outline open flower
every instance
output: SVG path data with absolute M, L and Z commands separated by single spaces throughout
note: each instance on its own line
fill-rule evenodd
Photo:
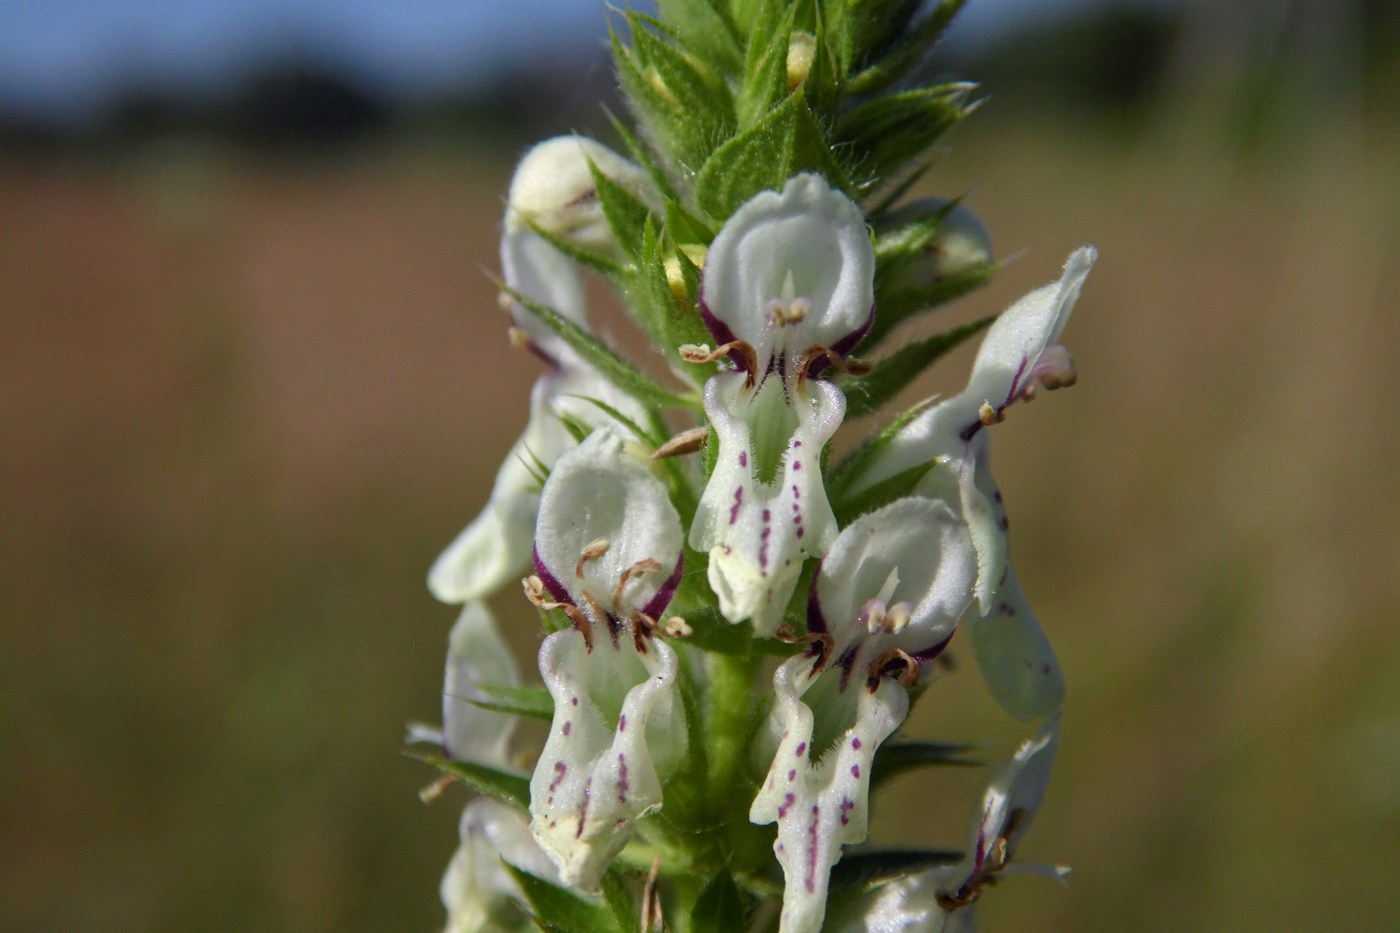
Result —
M 588 399 L 598 400 L 633 418 L 641 414 L 636 402 L 583 361 L 573 349 L 518 302 L 508 302 L 516 342 L 534 352 L 548 367 L 532 390 L 528 425 L 499 469 L 487 507 L 444 551 L 429 571 L 428 586 L 435 596 L 448 604 L 483 598 L 524 573 L 529 563 L 538 499 L 538 471 L 547 469 L 575 443 L 563 419 L 591 426 L 612 420 Z M 647 183 L 641 170 L 596 142 L 580 137 L 558 137 L 538 144 L 522 160 L 512 180 L 500 247 L 505 284 L 530 300 L 549 307 L 576 324 L 588 324 L 584 294 L 575 263 L 538 232 L 537 228 L 585 249 L 601 253 L 618 247 L 597 202 L 590 162 L 610 177 L 639 190 Z
M 540 673 L 554 700 L 554 721 L 531 782 L 531 831 L 557 865 L 563 883 L 587 891 L 596 890 L 603 871 L 632 834 L 633 822 L 661 806 L 660 768 L 663 772 L 683 756 L 686 740 L 683 717 L 673 689 L 678 667 L 674 650 L 653 636 L 654 622 L 670 600 L 681 573 L 682 529 L 666 488 L 609 428 L 599 428 L 574 450 L 560 458 L 542 492 L 535 548 L 536 576 L 527 581 L 527 591 L 540 607 L 563 609 L 571 626 L 547 637 L 539 654 Z
M 973 933 L 976 929 L 975 906 L 983 891 L 1000 878 L 1014 873 L 1050 876 L 1062 882 L 1069 872 L 1068 868 L 1012 861 L 1017 849 L 1043 799 L 1050 777 L 1060 732 L 1060 716 L 1051 716 L 1034 738 L 1024 743 L 1013 757 L 992 774 L 971 825 L 967 854 L 958 864 L 932 869 L 885 884 L 842 910 L 831 933 Z
M 688 358 L 699 360 L 729 356 L 737 369 L 713 376 L 705 387 L 704 406 L 718 442 L 716 465 L 703 494 L 690 533 L 690 546 L 709 553 L 709 581 L 724 616 L 735 623 L 749 618 L 760 635 L 777 629 L 805 557 L 821 554 L 838 531 L 820 475 L 822 449 L 845 417 L 845 399 L 840 390 L 819 376 L 831 364 L 840 365 L 868 328 L 872 318 L 874 257 L 863 216 L 857 206 L 816 175 L 798 175 L 779 192 L 762 192 L 740 207 L 716 236 L 707 255 L 702 278 L 702 313 L 718 348 L 684 347 Z
M 1032 397 L 1038 385 L 1051 389 L 1073 384 L 1074 372 L 1068 353 L 1056 343 L 1097 255 L 1093 247 L 1082 247 L 1070 256 L 1060 280 L 1025 295 L 1000 316 L 985 336 L 965 391 L 928 408 L 898 433 L 857 483 L 865 487 L 931 460 L 934 466 L 921 481 L 917 492 L 958 503 L 971 531 L 979 566 L 977 587 L 978 615 L 966 626 L 972 648 L 993 696 L 1010 712 L 1023 720 L 1050 713 L 1062 703 L 1064 688 L 1060 668 L 1035 616 L 1030 612 L 1008 560 L 1007 517 L 990 467 L 988 427 L 1001 421 L 1011 404 Z
M 821 928 L 829 870 L 840 858 L 842 846 L 866 839 L 870 766 L 878 746 L 903 722 L 910 704 L 906 687 L 917 681 L 920 664 L 939 654 L 971 598 L 977 563 L 966 525 L 941 501 L 909 497 L 861 517 L 842 532 L 822 560 L 810 600 L 809 627 L 812 649 L 781 664 L 773 679 L 776 699 L 772 728 L 781 735 L 765 784 L 750 809 L 753 823 L 778 822 L 775 850 L 786 877 L 782 919 L 782 933 L 803 933 Z

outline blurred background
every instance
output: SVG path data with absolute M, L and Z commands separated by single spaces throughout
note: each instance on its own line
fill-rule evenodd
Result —
M 512 162 L 532 139 L 577 129 L 610 139 L 598 103 L 616 103 L 597 0 L 385 0 L 8 0 L 0 3 L 0 882 L 0 926 L 7 930 L 432 930 L 442 922 L 435 886 L 455 843 L 458 796 L 425 808 L 414 794 L 433 776 L 398 753 L 406 719 L 436 720 L 449 608 L 433 603 L 422 585 L 428 563 L 477 509 L 524 416 L 533 363 L 507 351 L 491 284 L 499 216 Z M 930 67 L 981 81 L 989 104 L 961 128 L 923 191 L 969 197 L 1003 254 L 1021 254 L 994 284 L 919 326 L 926 332 L 984 315 L 1055 275 L 1070 248 L 1095 241 L 1102 256 L 1066 337 L 1082 378 L 997 427 L 996 468 L 1014 518 L 1017 568 L 1064 662 L 1071 689 L 1058 773 L 1024 857 L 1075 866 L 1067 891 L 1032 877 L 1000 885 L 982 901 L 987 930 L 1400 930 L 1400 481 L 1400 423 L 1387 405 L 1400 391 L 1400 10 L 1380 1 L 973 0 Z M 938 773 L 901 783 L 876 816 L 876 840 L 959 847 L 980 775 Z M 994 711 L 967 664 L 929 693 L 909 731 L 951 739 L 997 739 L 988 756 L 1007 754 L 1024 732 Z M 511 593 L 497 601 L 526 659 L 539 633 L 531 611 Z M 971 351 L 948 362 L 918 394 L 961 388 Z

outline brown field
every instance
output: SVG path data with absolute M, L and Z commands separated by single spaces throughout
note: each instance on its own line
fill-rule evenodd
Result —
M 0 160 L 0 742 L 0 926 L 16 930 L 431 930 L 440 920 L 435 884 L 455 841 L 455 804 L 422 807 L 414 794 L 431 776 L 397 754 L 404 720 L 435 717 L 442 650 L 453 612 L 430 601 L 421 580 L 432 557 L 475 509 L 523 418 L 533 361 L 508 350 L 488 277 L 509 158 L 404 143 L 313 166 L 256 162 L 171 144 L 113 162 Z M 1054 275 L 1070 247 L 1092 240 L 1102 256 L 1067 335 L 1082 379 L 997 427 L 997 470 L 1012 511 L 1018 568 L 1064 662 L 1071 688 L 1059 773 L 1024 856 L 1074 865 L 1070 888 L 1016 878 L 984 898 L 985 928 L 1064 931 L 1383 930 L 1400 915 L 1393 870 L 1400 861 L 1400 421 L 1385 407 L 1400 388 L 1399 147 L 1395 140 L 1322 135 L 1255 162 L 1230 161 L 1170 131 L 1126 142 L 1062 120 L 1054 130 L 974 120 L 929 187 L 972 196 L 1005 253 L 1027 250 L 994 284 L 945 313 L 959 321 L 985 314 Z M 976 773 L 907 780 L 877 813 L 877 840 L 960 846 Z M 913 730 L 950 738 L 1014 738 L 965 667 L 926 698 Z M 539 627 L 511 595 L 502 598 L 524 657 Z M 970 355 L 963 352 L 925 390 L 958 389 Z

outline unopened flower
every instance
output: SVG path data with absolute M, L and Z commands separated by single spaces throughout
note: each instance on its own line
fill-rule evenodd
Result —
M 1037 620 L 1028 608 L 1009 563 L 1006 513 L 990 469 L 988 427 L 1002 420 L 1011 404 L 1032 397 L 1038 385 L 1057 387 L 1073 383 L 1073 370 L 1066 352 L 1056 343 L 1097 255 L 1093 247 L 1084 247 L 1071 254 L 1060 281 L 1032 291 L 1004 312 L 987 332 L 965 390 L 926 409 L 898 433 L 857 483 L 865 487 L 926 462 L 934 465 L 919 483 L 918 492 L 957 503 L 970 528 L 978 556 L 977 617 L 966 626 L 971 646 L 993 695 L 1012 714 L 1024 719 L 1047 714 L 1060 706 L 1064 689 L 1059 667 Z
M 446 933 L 484 933 L 530 927 L 523 909 L 525 900 L 507 865 L 513 866 L 545 880 L 558 883 L 558 873 L 548 856 L 533 839 L 523 813 L 485 797 L 474 800 L 464 809 L 459 826 L 460 843 L 440 883 L 440 895 L 448 916 Z
M 808 623 L 813 649 L 782 664 L 775 675 L 773 728 L 782 734 L 764 786 L 752 805 L 750 819 L 757 823 L 778 822 L 776 852 L 786 877 L 782 919 L 783 933 L 804 933 L 819 930 L 825 908 L 828 872 L 840 858 L 843 845 L 865 840 L 871 763 L 880 744 L 903 722 L 909 707 L 908 687 L 918 680 L 919 666 L 941 652 L 971 598 L 977 563 L 966 525 L 942 502 L 909 497 L 860 518 L 842 532 L 823 559 L 813 584 Z
M 538 504 L 539 472 L 547 469 L 576 442 L 563 420 L 590 426 L 612 421 L 590 398 L 634 418 L 642 415 L 638 404 L 585 362 L 569 345 L 517 301 L 510 301 L 510 313 L 517 342 L 534 352 L 548 366 L 532 390 L 528 425 L 501 465 L 485 510 L 444 550 L 429 572 L 429 588 L 439 600 L 450 603 L 483 598 L 520 577 L 528 566 Z M 601 253 L 617 246 L 598 205 L 590 161 L 608 176 L 641 187 L 642 171 L 594 141 L 573 136 L 553 138 L 534 147 L 517 168 L 510 191 L 501 246 L 502 269 L 507 286 L 530 300 L 551 308 L 574 323 L 587 326 L 587 308 L 575 262 L 533 229 L 537 227 L 582 248 Z
M 686 736 L 674 685 L 679 663 L 673 650 L 653 634 L 655 622 L 670 600 L 682 569 L 682 525 L 664 486 L 609 428 L 598 428 L 582 445 L 560 458 L 542 492 L 535 547 L 536 576 L 526 583 L 531 596 L 543 608 L 562 608 L 571 625 L 547 637 L 539 654 L 540 673 L 554 700 L 554 722 L 531 782 L 531 831 L 557 865 L 562 882 L 585 891 L 595 891 L 604 870 L 633 833 L 633 822 L 661 806 L 659 770 L 674 764 L 685 751 Z
M 1059 738 L 1060 716 L 1051 716 L 1034 738 L 1024 743 L 1010 761 L 1002 765 L 991 777 L 971 823 L 966 856 L 956 864 L 928 870 L 887 883 L 843 909 L 830 933 L 973 933 L 976 929 L 976 904 L 985 889 L 1006 875 L 1027 874 L 1047 876 L 1063 882 L 1070 869 L 1015 861 L 1014 856 L 1045 795 Z
M 798 175 L 780 192 L 762 192 L 740 207 L 712 242 L 702 274 L 702 314 L 719 347 L 707 353 L 689 347 L 691 359 L 729 357 L 737 368 L 708 379 L 703 402 L 718 443 L 717 459 L 690 530 L 690 546 L 709 553 L 709 580 L 723 615 L 733 623 L 751 619 L 756 633 L 769 634 L 778 627 L 805 557 L 821 554 L 838 532 L 821 476 L 821 451 L 845 416 L 845 398 L 839 389 L 821 377 L 830 364 L 841 364 L 869 326 L 873 312 L 873 253 L 863 215 L 857 206 L 816 175 Z

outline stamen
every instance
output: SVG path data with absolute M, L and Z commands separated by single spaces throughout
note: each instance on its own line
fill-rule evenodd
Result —
M 912 611 L 910 605 L 906 602 L 900 602 L 889 608 L 885 620 L 885 630 L 892 634 L 897 634 L 910 622 Z
M 583 578 L 583 569 L 584 565 L 601 557 L 608 551 L 610 545 L 606 538 L 598 538 L 584 547 L 576 564 L 575 571 L 576 577 Z
M 677 349 L 678 354 L 683 361 L 696 364 L 714 362 L 736 352 L 743 359 L 742 368 L 752 376 L 757 367 L 757 354 L 751 345 L 741 340 L 735 340 L 712 350 L 705 344 L 682 344 Z
M 698 452 L 704 445 L 710 434 L 709 425 L 686 430 L 676 435 L 657 448 L 651 455 L 651 459 L 656 460 Z
M 870 634 L 875 634 L 883 629 L 885 621 L 886 609 L 883 601 L 878 598 L 872 598 L 863 605 L 857 616 L 857 624 L 862 627 Z
M 1005 420 L 1005 416 L 1004 411 L 993 407 L 990 403 L 984 401 L 978 410 L 980 424 L 984 426 L 988 426 L 999 423 Z
M 656 572 L 662 569 L 661 565 L 653 558 L 644 558 L 624 570 L 621 575 L 612 597 L 612 605 L 615 612 L 618 608 L 624 588 L 631 578 L 649 572 Z
M 432 783 L 420 790 L 418 796 L 422 804 L 430 804 L 436 800 L 449 788 L 456 782 L 456 778 L 449 774 L 444 774 Z
M 901 649 L 892 649 L 879 656 L 870 666 L 866 684 L 867 688 L 873 693 L 878 687 L 881 679 L 885 677 L 893 677 L 907 689 L 913 689 L 918 683 L 920 669 L 917 660 Z
M 529 336 L 523 329 L 513 326 L 508 328 L 507 334 L 510 343 L 513 348 L 523 350 L 527 350 L 531 348 L 532 342 Z

